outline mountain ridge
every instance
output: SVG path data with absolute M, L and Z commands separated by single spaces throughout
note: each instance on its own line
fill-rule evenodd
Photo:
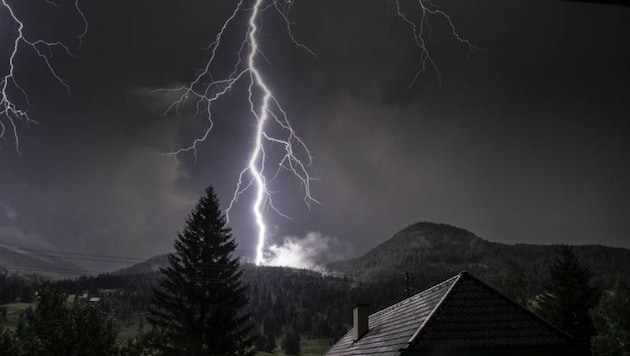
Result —
M 333 272 L 353 276 L 358 279 L 367 279 L 375 277 L 389 278 L 393 275 L 409 272 L 415 274 L 419 284 L 430 284 L 466 270 L 483 279 L 488 279 L 511 260 L 518 262 L 524 269 L 531 293 L 541 292 L 541 281 L 546 277 L 547 269 L 563 244 L 541 245 L 523 243 L 509 244 L 488 241 L 467 230 L 450 225 L 427 222 L 418 222 L 404 228 L 385 241 L 361 256 L 351 259 L 328 264 L 327 268 Z M 610 247 L 602 245 L 571 245 L 577 256 L 593 271 L 593 282 L 607 288 L 612 287 L 617 275 L 630 275 L 630 250 L 618 247 Z
M 408 225 L 364 254 L 355 258 L 329 263 L 325 268 L 334 275 L 352 278 L 359 281 L 368 281 L 376 279 L 403 279 L 408 272 L 411 276 L 411 282 L 418 288 L 431 285 L 465 270 L 483 279 L 488 280 L 511 260 L 519 263 L 524 269 L 530 296 L 542 290 L 541 282 L 546 276 L 547 270 L 562 244 L 542 245 L 524 243 L 508 244 L 488 241 L 465 229 L 446 224 L 425 221 Z M 618 275 L 630 276 L 630 250 L 619 247 L 611 247 L 598 244 L 572 246 L 577 255 L 593 272 L 593 282 L 604 288 L 611 288 Z M 56 257 L 24 253 L 20 251 L 8 250 L 4 245 L 0 245 L 0 265 L 16 266 L 13 270 L 20 270 L 19 266 L 29 266 L 25 273 L 37 273 L 55 278 L 69 277 L 66 270 L 75 271 L 77 276 L 81 274 L 77 266 L 66 261 L 58 261 Z M 143 274 L 158 273 L 160 267 L 165 267 L 167 260 L 167 253 L 150 258 L 145 261 L 111 272 L 118 275 Z

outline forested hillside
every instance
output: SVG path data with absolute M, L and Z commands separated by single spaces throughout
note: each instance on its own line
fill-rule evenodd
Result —
M 32 301 L 35 291 L 38 289 L 42 282 L 42 278 L 36 275 L 20 275 L 0 267 L 0 305 L 11 303 L 17 300 L 28 302 Z
M 377 308 L 386 306 L 400 299 L 404 294 L 404 281 L 376 286 L 370 283 L 358 282 L 345 278 L 327 276 L 312 271 L 278 267 L 257 267 L 246 263 L 244 267 L 243 281 L 248 285 L 249 309 L 257 331 L 268 337 L 281 338 L 285 333 L 293 331 L 310 338 L 326 338 L 337 339 L 345 333 L 351 322 L 351 306 L 357 303 L 368 303 Z M 144 320 L 148 307 L 151 303 L 152 289 L 157 283 L 160 273 L 155 271 L 136 274 L 129 273 L 132 269 L 127 269 L 125 273 L 105 274 L 97 276 L 43 283 L 42 287 L 58 287 L 68 295 L 83 295 L 84 298 L 99 297 L 99 303 L 104 311 L 112 312 L 131 334 L 141 331 L 146 331 L 148 327 Z
M 411 225 L 359 258 L 330 264 L 327 268 L 341 275 L 350 276 L 359 280 L 368 281 L 378 279 L 387 281 L 406 272 L 410 273 L 411 284 L 418 290 L 445 279 L 463 270 L 467 271 L 483 279 L 489 280 L 510 261 L 516 261 L 524 269 L 530 297 L 542 291 L 541 282 L 544 278 L 549 264 L 561 247 L 557 245 L 538 245 L 522 244 L 510 245 L 490 242 L 479 237 L 468 231 L 448 225 L 423 222 Z M 594 282 L 604 288 L 611 288 L 618 275 L 626 276 L 630 275 L 630 250 L 596 245 L 573 246 L 576 254 L 593 272 Z
M 374 311 L 390 305 L 406 297 L 429 287 L 464 270 L 490 282 L 505 268 L 509 261 L 517 261 L 526 276 L 529 298 L 539 293 L 550 262 L 554 259 L 559 246 L 510 245 L 488 242 L 465 230 L 446 225 L 427 223 L 419 223 L 405 228 L 390 239 L 359 258 L 330 264 L 327 275 L 311 271 L 277 267 L 259 267 L 249 264 L 243 264 L 243 281 L 248 285 L 249 311 L 255 326 L 255 332 L 260 333 L 265 342 L 275 342 L 288 333 L 297 333 L 307 338 L 327 338 L 335 340 L 344 334 L 351 325 L 351 307 L 357 303 L 369 303 Z M 0 304 L 34 301 L 34 292 L 44 287 L 60 288 L 62 292 L 75 298 L 99 297 L 98 305 L 105 311 L 112 313 L 123 326 L 122 338 L 150 330 L 145 320 L 152 297 L 152 290 L 161 276 L 159 269 L 166 264 L 166 256 L 162 255 L 114 273 L 56 281 L 45 281 L 32 277 L 28 278 L 5 271 L 0 272 Z M 595 282 L 605 289 L 611 289 L 617 275 L 628 276 L 630 271 L 630 250 L 600 246 L 575 246 L 574 250 L 578 256 L 593 272 Z

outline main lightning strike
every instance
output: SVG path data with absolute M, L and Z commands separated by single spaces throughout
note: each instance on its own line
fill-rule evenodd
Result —
M 0 82 L 0 138 L 7 143 L 7 131 L 11 132 L 16 151 L 20 154 L 20 142 L 18 132 L 18 123 L 21 122 L 27 125 L 38 123 L 29 116 L 27 108 L 32 104 L 26 90 L 18 83 L 16 65 L 21 45 L 32 50 L 43 63 L 54 79 L 70 94 L 70 88 L 68 84 L 55 69 L 51 61 L 54 49 L 59 49 L 67 55 L 72 56 L 69 46 L 60 41 L 49 41 L 42 39 L 32 39 L 25 34 L 25 23 L 17 14 L 8 0 L 0 0 L 0 9 L 6 9 L 9 17 L 17 28 L 7 65 L 9 71 L 2 78 Z M 84 28 L 77 38 L 80 47 L 88 28 L 88 23 L 84 13 L 79 6 L 79 0 L 74 0 L 73 6 L 80 17 Z M 50 0 L 45 1 L 56 8 L 58 4 Z M 26 105 L 20 105 L 18 101 L 23 101 Z
M 240 0 L 232 13 L 224 23 L 209 47 L 210 58 L 202 70 L 188 86 L 172 89 L 160 89 L 164 91 L 178 93 L 178 98 L 166 109 L 165 114 L 174 111 L 179 114 L 181 108 L 188 100 L 193 99 L 195 103 L 195 116 L 203 114 L 208 121 L 208 127 L 204 134 L 194 140 L 191 145 L 171 153 L 175 155 L 192 151 L 196 158 L 198 146 L 206 140 L 214 126 L 212 108 L 215 103 L 222 98 L 242 80 L 248 80 L 248 98 L 251 114 L 256 120 L 254 143 L 247 166 L 240 172 L 234 193 L 226 212 L 228 220 L 230 212 L 244 192 L 251 188 L 256 191 L 252 209 L 258 231 L 258 239 L 255 262 L 258 265 L 265 263 L 264 252 L 267 230 L 262 210 L 266 205 L 282 216 L 287 217 L 275 205 L 267 183 L 276 178 L 284 169 L 294 175 L 301 183 L 304 193 L 304 201 L 309 206 L 318 201 L 311 195 L 311 184 L 314 179 L 308 172 L 308 167 L 312 161 L 312 157 L 307 147 L 290 124 L 287 114 L 278 101 L 257 66 L 257 61 L 262 52 L 258 40 L 262 13 L 275 10 L 285 22 L 289 37 L 295 45 L 314 55 L 313 51 L 294 38 L 287 15 L 290 8 L 290 3 L 283 4 L 279 1 L 273 0 L 265 5 L 263 0 L 256 0 L 250 9 L 244 9 L 244 0 Z M 247 20 L 248 27 L 238 53 L 238 59 L 229 75 L 222 79 L 214 80 L 213 66 L 223 43 L 224 34 L 240 14 L 251 11 Z M 269 178 L 266 174 L 266 167 L 269 161 L 265 148 L 269 145 L 280 146 L 284 153 L 274 164 L 276 173 Z
M 267 228 L 262 210 L 266 205 L 280 215 L 288 218 L 274 204 L 268 184 L 284 170 L 295 176 L 304 190 L 304 200 L 307 206 L 318 201 L 311 195 L 311 182 L 315 179 L 308 173 L 308 168 L 312 161 L 312 157 L 307 147 L 290 124 L 286 111 L 282 107 L 264 78 L 257 64 L 259 55 L 263 57 L 258 37 L 263 13 L 269 10 L 275 11 L 286 24 L 286 28 L 291 41 L 298 47 L 316 56 L 314 52 L 305 45 L 297 41 L 292 32 L 288 14 L 293 2 L 286 0 L 252 0 L 253 6 L 247 10 L 244 5 L 244 0 L 240 0 L 231 14 L 223 24 L 208 48 L 211 56 L 205 66 L 189 85 L 177 88 L 158 90 L 174 93 L 178 96 L 164 112 L 174 112 L 180 115 L 180 111 L 191 99 L 194 103 L 194 116 L 204 115 L 208 122 L 208 126 L 204 133 L 193 141 L 191 145 L 169 153 L 176 156 L 186 152 L 192 152 L 196 159 L 198 146 L 207 139 L 214 125 L 212 108 L 214 104 L 226 95 L 241 81 L 248 80 L 248 97 L 251 115 L 256 119 L 254 143 L 247 166 L 240 172 L 234 193 L 226 212 L 227 217 L 243 193 L 252 187 L 255 191 L 255 196 L 252 206 L 252 211 L 258 230 L 258 239 L 255 262 L 258 266 L 266 262 L 264 250 L 267 236 Z M 422 72 L 430 65 L 439 73 L 426 44 L 426 33 L 430 31 L 429 16 L 439 16 L 446 20 L 455 38 L 472 49 L 473 45 L 458 34 L 449 16 L 428 0 L 416 0 L 421 12 L 419 23 L 412 21 L 403 10 L 399 0 L 394 0 L 397 15 L 412 28 L 413 38 L 421 53 L 419 69 L 410 85 L 414 84 Z M 215 79 L 214 63 L 222 46 L 225 33 L 240 15 L 249 11 L 247 30 L 237 53 L 238 57 L 230 74 L 221 79 Z M 271 159 L 264 149 L 270 145 L 282 146 L 284 154 L 273 162 L 275 174 L 271 176 L 267 175 L 266 169 Z M 278 131 L 284 134 L 279 136 Z

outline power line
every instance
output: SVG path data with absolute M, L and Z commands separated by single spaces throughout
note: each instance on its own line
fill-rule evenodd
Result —
M 91 254 L 73 252 L 67 251 L 49 250 L 29 248 L 13 245 L 7 242 L 0 240 L 0 248 L 5 248 L 5 251 L 0 251 L 0 253 L 6 254 L 25 255 L 19 252 L 10 249 L 13 248 L 28 252 L 33 256 L 44 257 L 64 258 L 91 261 L 102 261 L 106 262 L 110 261 L 115 262 L 127 262 L 132 263 L 143 262 L 147 260 L 132 257 L 111 255 Z

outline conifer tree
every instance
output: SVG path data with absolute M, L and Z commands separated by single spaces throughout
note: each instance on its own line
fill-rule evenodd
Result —
M 600 289 L 590 284 L 592 274 L 590 270 L 579 261 L 570 247 L 564 245 L 549 270 L 549 275 L 543 285 L 545 292 L 538 297 L 538 306 L 536 311 L 544 318 L 562 330 L 580 339 L 585 343 L 590 343 L 590 339 L 595 333 L 594 325 L 590 315 L 591 310 L 597 306 L 601 293 Z
M 19 347 L 17 343 L 13 334 L 7 330 L 0 326 L 0 355 L 7 356 L 19 356 Z
M 36 355 L 59 356 L 69 356 L 88 355 L 101 356 L 117 354 L 116 342 L 119 331 L 117 323 L 112 316 L 104 312 L 97 306 L 85 301 L 69 306 L 66 302 L 67 296 L 58 290 L 45 290 L 40 291 L 39 300 L 36 309 L 25 313 L 25 323 L 16 329 L 17 338 L 22 350 L 20 355 L 27 356 Z
M 603 355 L 630 356 L 630 286 L 620 279 L 618 279 L 613 290 L 605 293 L 594 313 L 594 320 L 598 335 L 593 338 L 593 344 L 594 354 L 598 356 Z
M 154 288 L 153 306 L 150 312 L 149 322 L 163 334 L 165 341 L 164 352 L 169 355 L 250 355 L 252 343 L 250 317 L 243 311 L 247 304 L 246 288 L 240 280 L 242 272 L 237 258 L 231 257 L 237 246 L 213 190 L 210 186 L 187 218 L 183 232 L 179 234 L 174 244 L 175 253 L 168 255 L 168 267 L 162 269 L 163 277 L 158 288 Z
M 501 268 L 494 271 L 490 278 L 490 284 L 509 298 L 523 306 L 527 306 L 527 283 L 523 266 L 517 260 L 509 259 Z

